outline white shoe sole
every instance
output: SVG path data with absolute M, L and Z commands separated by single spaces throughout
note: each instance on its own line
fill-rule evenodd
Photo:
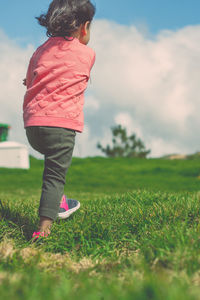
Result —
M 67 218 L 73 213 L 80 208 L 80 202 L 77 203 L 79 204 L 75 207 L 67 211 L 62 213 L 58 213 L 58 218 L 62 219 L 66 219 Z

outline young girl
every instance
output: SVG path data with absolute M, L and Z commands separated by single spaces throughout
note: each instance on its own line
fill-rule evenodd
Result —
M 40 25 L 46 27 L 47 31 L 48 40 L 37 49 L 31 58 L 24 83 L 27 87 L 23 105 L 23 111 L 24 125 L 29 143 L 36 150 L 44 155 L 44 165 L 43 182 L 39 210 L 40 221 L 37 231 L 33 233 L 32 239 L 35 240 L 40 236 L 49 236 L 52 223 L 57 217 L 66 218 L 80 206 L 79 202 L 75 200 L 70 200 L 63 196 L 66 172 L 70 165 L 74 147 L 76 131 L 83 132 L 84 118 L 83 114 L 84 94 L 90 76 L 90 72 L 95 60 L 95 54 L 93 50 L 87 46 L 90 38 L 90 26 L 95 13 L 95 6 L 88 0 L 53 0 L 48 9 L 47 13 L 37 18 Z

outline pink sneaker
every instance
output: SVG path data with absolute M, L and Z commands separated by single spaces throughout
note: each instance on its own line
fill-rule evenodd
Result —
M 73 213 L 80 208 L 80 202 L 76 200 L 72 199 L 67 199 L 66 195 L 63 195 L 61 204 L 59 210 L 58 216 L 60 219 L 64 219 L 67 218 Z
M 49 234 L 44 235 L 44 232 L 34 232 L 32 236 L 32 240 L 33 238 L 32 242 L 36 242 L 34 241 L 38 240 L 39 237 L 47 237 Z

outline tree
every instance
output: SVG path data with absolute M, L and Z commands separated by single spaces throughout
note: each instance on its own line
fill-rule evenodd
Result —
M 146 157 L 150 152 L 150 150 L 146 150 L 144 144 L 140 139 L 136 137 L 136 134 L 132 134 L 132 135 L 128 137 L 127 135 L 126 128 L 124 128 L 120 125 L 118 125 L 114 127 L 111 127 L 113 137 L 112 142 L 113 142 L 113 146 L 112 147 L 108 145 L 104 149 L 103 146 L 99 143 L 97 144 L 97 148 L 99 149 L 109 157 L 135 157 L 146 158 Z

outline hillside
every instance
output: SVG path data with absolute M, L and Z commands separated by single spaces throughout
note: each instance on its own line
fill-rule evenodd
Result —
M 197 152 L 193 154 L 187 154 L 189 155 L 183 154 L 172 154 L 166 155 L 160 158 L 163 159 L 167 159 L 171 160 L 178 159 L 200 159 L 200 152 Z
M 131 190 L 144 189 L 158 191 L 196 191 L 200 190 L 200 182 L 199 178 L 200 174 L 200 164 L 198 164 L 196 160 L 176 160 L 154 159 L 117 158 L 107 158 L 99 157 L 79 158 L 74 157 L 67 174 L 66 187 L 66 191 L 75 191 L 99 193 L 104 192 L 112 193 L 125 192 Z M 0 186 L 2 191 L 9 189 L 9 191 L 30 188 L 34 190 L 39 190 L 41 186 L 41 182 L 43 169 L 43 161 L 31 157 L 31 166 L 30 170 L 9 169 L 0 169 Z
M 0 299 L 31 300 L 36 299 L 41 300 L 45 299 L 52 300 L 68 299 L 99 300 L 103 299 L 128 300 L 136 299 L 147 300 L 198 300 L 200 293 L 200 258 L 199 254 L 200 240 L 199 236 L 200 230 L 199 214 L 200 210 L 200 167 L 196 160 L 135 159 L 91 157 L 92 158 L 73 158 L 71 167 L 68 172 L 65 192 L 68 197 L 79 200 L 81 204 L 80 209 L 66 220 L 56 220 L 53 224 L 50 235 L 39 243 L 31 244 L 31 237 L 38 223 L 38 211 L 43 165 L 43 161 L 31 158 L 31 170 L 0 169 Z

